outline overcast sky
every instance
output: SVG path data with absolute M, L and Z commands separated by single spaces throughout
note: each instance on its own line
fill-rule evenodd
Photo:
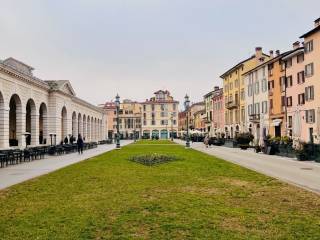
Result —
M 320 16 L 320 0 L 163 0 L 16 0 L 0 0 L 0 60 L 12 56 L 35 68 L 34 74 L 41 79 L 69 79 L 78 96 L 94 104 L 102 103 L 111 100 L 118 92 L 122 99 L 144 100 L 151 97 L 154 91 L 161 89 L 168 89 L 176 99 L 182 102 L 184 96 L 187 92 L 193 101 L 200 101 L 203 95 L 213 89 L 213 85 L 221 85 L 220 75 L 232 65 L 253 54 L 255 46 L 261 46 L 266 53 L 271 49 L 289 50 L 292 44 L 299 36 L 313 27 L 313 21 Z

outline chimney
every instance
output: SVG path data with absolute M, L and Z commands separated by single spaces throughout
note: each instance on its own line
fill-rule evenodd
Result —
M 270 58 L 273 58 L 274 57 L 274 53 L 273 50 L 270 50 L 269 52 Z
M 214 92 L 215 91 L 219 90 L 219 86 L 215 86 L 214 88 Z
M 262 48 L 260 47 L 256 47 L 255 50 L 255 54 L 256 58 L 260 59 L 262 56 Z
M 280 54 L 280 50 L 276 50 L 276 56 L 279 56 Z
M 293 43 L 293 49 L 295 50 L 299 48 L 300 47 L 300 43 L 301 42 L 297 41 Z
M 316 27 L 320 26 L 320 18 L 319 18 L 315 20 L 314 23 L 315 27 Z

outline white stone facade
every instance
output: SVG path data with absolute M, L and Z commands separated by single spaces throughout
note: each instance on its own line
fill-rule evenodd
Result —
M 268 90 L 268 69 L 266 64 L 262 64 L 244 75 L 246 90 L 245 89 L 246 103 L 246 116 L 245 121 L 246 131 L 251 132 L 254 136 L 257 143 L 259 142 L 260 138 L 267 135 L 269 130 L 269 113 Z
M 69 81 L 65 80 L 51 81 L 44 81 L 34 77 L 32 73 L 33 68 L 13 58 L 10 58 L 0 62 L 0 148 L 7 148 L 11 146 L 26 147 L 26 140 L 31 145 L 50 144 L 50 134 L 55 134 L 57 144 L 64 140 L 64 138 L 73 135 L 76 139 L 79 133 L 84 137 L 85 141 L 96 141 L 105 139 L 105 117 L 103 111 L 99 108 L 84 101 L 76 97 L 75 93 Z

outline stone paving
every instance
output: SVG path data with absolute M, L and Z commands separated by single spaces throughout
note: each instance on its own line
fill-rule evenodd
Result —
M 307 161 L 301 162 L 294 159 L 284 157 L 261 154 L 256 153 L 251 150 L 241 150 L 237 148 L 231 148 L 216 146 L 206 148 L 203 143 L 192 143 L 191 147 L 202 152 L 221 158 L 230 162 L 243 166 L 247 168 L 264 174 L 278 179 L 285 182 L 301 187 L 314 192 L 320 194 L 320 164 L 312 161 Z M 185 145 L 185 141 L 176 140 L 177 143 Z
M 77 154 L 79 153 L 74 153 L 58 156 L 50 156 L 46 155 L 45 159 L 37 160 L 7 167 L 0 169 L 0 189 L 3 189 L 18 183 L 40 176 L 51 172 L 64 167 L 87 159 L 112 150 L 115 148 L 115 143 L 110 145 L 100 145 L 96 148 L 84 151 L 82 155 Z M 121 146 L 127 145 L 133 141 L 121 141 Z

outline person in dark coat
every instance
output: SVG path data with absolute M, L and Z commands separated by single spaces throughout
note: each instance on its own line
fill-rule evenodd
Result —
M 83 142 L 84 144 L 81 134 L 78 135 L 77 143 L 78 153 L 81 154 L 83 153 Z

